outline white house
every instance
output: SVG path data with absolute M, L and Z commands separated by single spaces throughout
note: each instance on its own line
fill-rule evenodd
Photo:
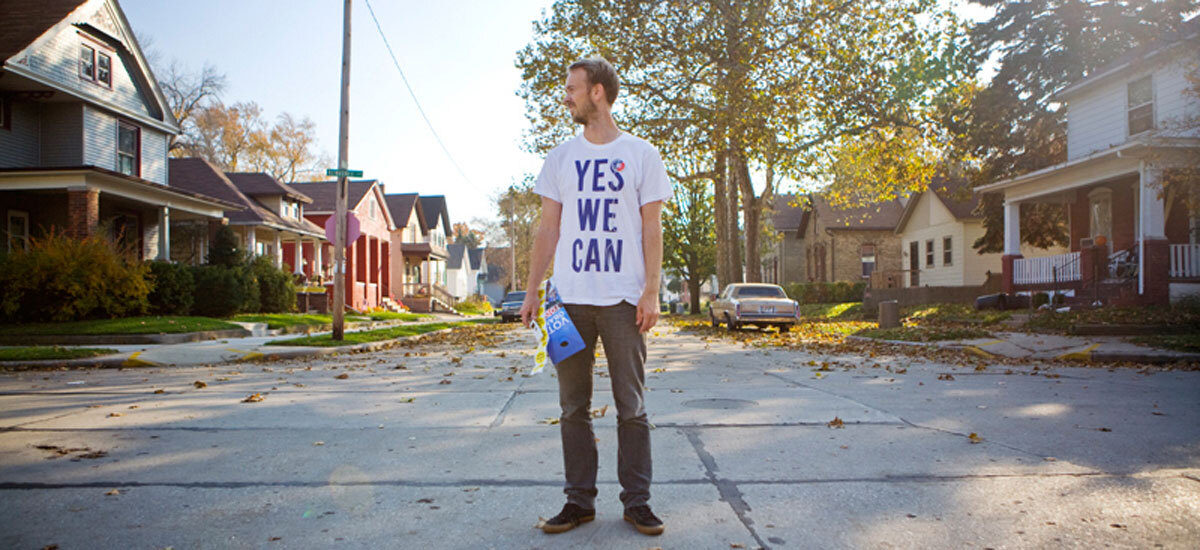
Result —
M 237 211 L 243 207 L 223 200 L 171 187 L 168 178 L 168 144 L 181 131 L 117 0 L 57 1 L 9 0 L 4 2 L 0 40 L 0 203 L 7 250 L 27 247 L 40 230 L 58 227 L 71 236 L 84 237 L 105 232 L 146 258 L 171 259 L 172 223 L 208 226 L 207 237 L 224 221 L 224 210 Z
M 474 288 L 474 274 L 470 267 L 468 248 L 464 244 L 452 243 L 447 245 L 448 257 L 445 268 L 446 288 L 455 299 L 462 300 L 471 294 Z
M 1195 122 L 1200 115 L 1200 99 L 1188 89 L 1188 71 L 1195 70 L 1200 50 L 1195 47 L 1200 20 L 1192 19 L 1187 36 L 1165 37 L 1157 44 L 1134 51 L 1056 94 L 1067 112 L 1067 160 L 1063 163 L 978 188 L 982 192 L 1002 192 L 1005 203 L 1005 232 L 1003 266 L 1005 290 L 1034 289 L 1050 285 L 1052 277 L 1071 282 L 1088 296 L 1095 295 L 1107 303 L 1165 304 L 1173 297 L 1197 291 L 1200 280 L 1200 224 L 1197 212 L 1189 212 L 1179 190 L 1163 187 L 1164 176 L 1194 165 L 1200 145 L 1200 133 Z M 1070 226 L 1070 253 L 1025 258 L 1020 248 L 1020 204 L 1039 202 L 1066 204 Z

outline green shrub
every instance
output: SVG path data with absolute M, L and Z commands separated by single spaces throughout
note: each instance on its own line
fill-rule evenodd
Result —
M 272 259 L 264 255 L 255 259 L 250 265 L 250 271 L 257 282 L 259 303 L 257 311 L 264 313 L 282 313 L 294 311 L 296 307 L 296 288 L 293 282 L 292 275 L 286 271 L 275 267 Z M 245 309 L 248 313 L 255 310 Z
M 191 268 L 186 265 L 162 261 L 154 261 L 148 263 L 150 278 L 153 287 L 148 296 L 151 313 L 158 315 L 188 315 L 194 302 L 195 286 Z
M 241 248 L 239 239 L 229 226 L 222 226 L 215 235 L 205 262 L 209 265 L 216 265 L 228 267 L 236 267 L 244 265 L 247 261 L 248 252 Z
M 472 295 L 454 305 L 454 309 L 461 313 L 471 315 L 490 315 L 493 310 L 491 303 L 485 296 L 479 295 Z
M 195 292 L 195 299 L 192 309 L 192 314 L 213 317 L 229 317 L 252 306 L 256 312 L 259 303 L 257 283 L 246 267 L 230 267 L 219 265 L 206 265 L 192 268 Z
M 46 321 L 61 322 L 94 318 L 139 315 L 147 310 L 150 285 L 147 279 L 148 267 L 134 259 L 136 255 L 132 251 L 122 252 L 110 241 L 100 236 L 77 240 L 55 231 L 31 240 L 29 250 L 8 254 L 0 264 L 0 288 L 4 289 L 0 299 L 0 312 L 11 321 Z
M 862 301 L 863 296 L 866 286 L 866 282 L 853 282 L 840 281 L 831 283 L 825 282 L 794 283 L 783 286 L 789 297 L 801 303 L 813 304 L 818 303 L 837 303 Z

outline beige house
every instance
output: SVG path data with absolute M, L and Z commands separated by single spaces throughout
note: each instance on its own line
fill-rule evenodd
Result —
M 976 286 L 984 283 L 990 273 L 999 273 L 1001 269 L 1001 253 L 978 254 L 973 249 L 972 244 L 984 235 L 983 216 L 975 212 L 981 198 L 967 186 L 934 182 L 930 190 L 916 193 L 910 197 L 895 231 L 900 240 L 900 252 L 905 270 L 903 274 L 903 287 L 930 286 Z
M 832 206 L 825 197 L 815 194 L 810 196 L 809 208 L 805 210 L 796 238 L 803 240 L 805 247 L 805 280 L 812 282 L 865 282 L 880 276 L 898 278 L 901 268 L 898 237 L 894 231 L 905 207 L 898 201 L 891 201 L 855 208 L 838 209 Z

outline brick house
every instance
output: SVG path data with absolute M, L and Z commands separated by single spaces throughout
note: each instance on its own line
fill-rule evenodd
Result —
M 391 234 L 392 249 L 402 251 L 392 258 L 393 287 L 397 298 L 414 311 L 426 312 L 438 309 L 449 311 L 457 300 L 447 287 L 448 277 L 446 269 L 449 252 L 445 237 L 449 225 L 444 197 L 422 197 L 415 193 L 385 195 L 389 210 L 396 225 Z M 434 209 L 432 215 L 426 209 Z
M 1166 305 L 1171 299 L 1200 292 L 1200 212 L 1189 210 L 1182 192 L 1162 186 L 1166 174 L 1193 166 L 1200 150 L 1200 99 L 1189 90 L 1189 75 L 1200 61 L 1195 44 L 1200 35 L 1200 20 L 1192 20 L 1185 36 L 1164 37 L 1159 43 L 1135 50 L 1057 93 L 1067 119 L 1067 161 L 978 188 L 982 192 L 1002 193 L 1005 205 L 1004 255 L 1002 261 L 1004 291 L 1033 290 L 1064 283 L 1083 296 L 1109 303 Z M 1070 253 L 1026 257 L 1021 248 L 1020 220 L 1021 204 L 1050 203 L 1066 206 L 1070 231 Z
M 771 251 L 763 256 L 763 283 L 787 284 L 807 281 L 805 242 L 801 235 L 801 229 L 806 207 L 799 203 L 797 195 L 775 195 L 772 220 L 774 230 L 777 234 L 775 245 Z
M 172 259 L 173 226 L 199 227 L 199 244 L 203 247 L 229 211 L 241 210 L 237 204 L 170 186 L 168 175 L 168 143 L 181 131 L 118 3 L 114 0 L 63 1 L 59 0 L 8 0 L 3 7 L 4 32 L 0 34 L 0 212 L 3 216 L 4 252 L 28 247 L 30 238 L 55 228 L 78 238 L 104 233 L 145 259 Z
M 900 241 L 894 230 L 904 209 L 900 201 L 890 201 L 856 208 L 836 209 L 821 194 L 808 195 L 808 206 L 802 214 L 796 238 L 804 242 L 804 280 L 811 282 L 866 282 L 879 275 L 898 277 L 901 269 Z

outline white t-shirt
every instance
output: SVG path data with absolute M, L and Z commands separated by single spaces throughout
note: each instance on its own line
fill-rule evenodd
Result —
M 555 253 L 553 281 L 565 303 L 607 306 L 625 301 L 636 305 L 645 287 L 645 274 L 640 207 L 650 202 L 670 200 L 672 188 L 659 153 L 649 142 L 623 132 L 614 141 L 601 145 L 589 142 L 581 134 L 555 147 L 548 155 L 534 187 L 536 193 L 562 204 L 559 238 Z

